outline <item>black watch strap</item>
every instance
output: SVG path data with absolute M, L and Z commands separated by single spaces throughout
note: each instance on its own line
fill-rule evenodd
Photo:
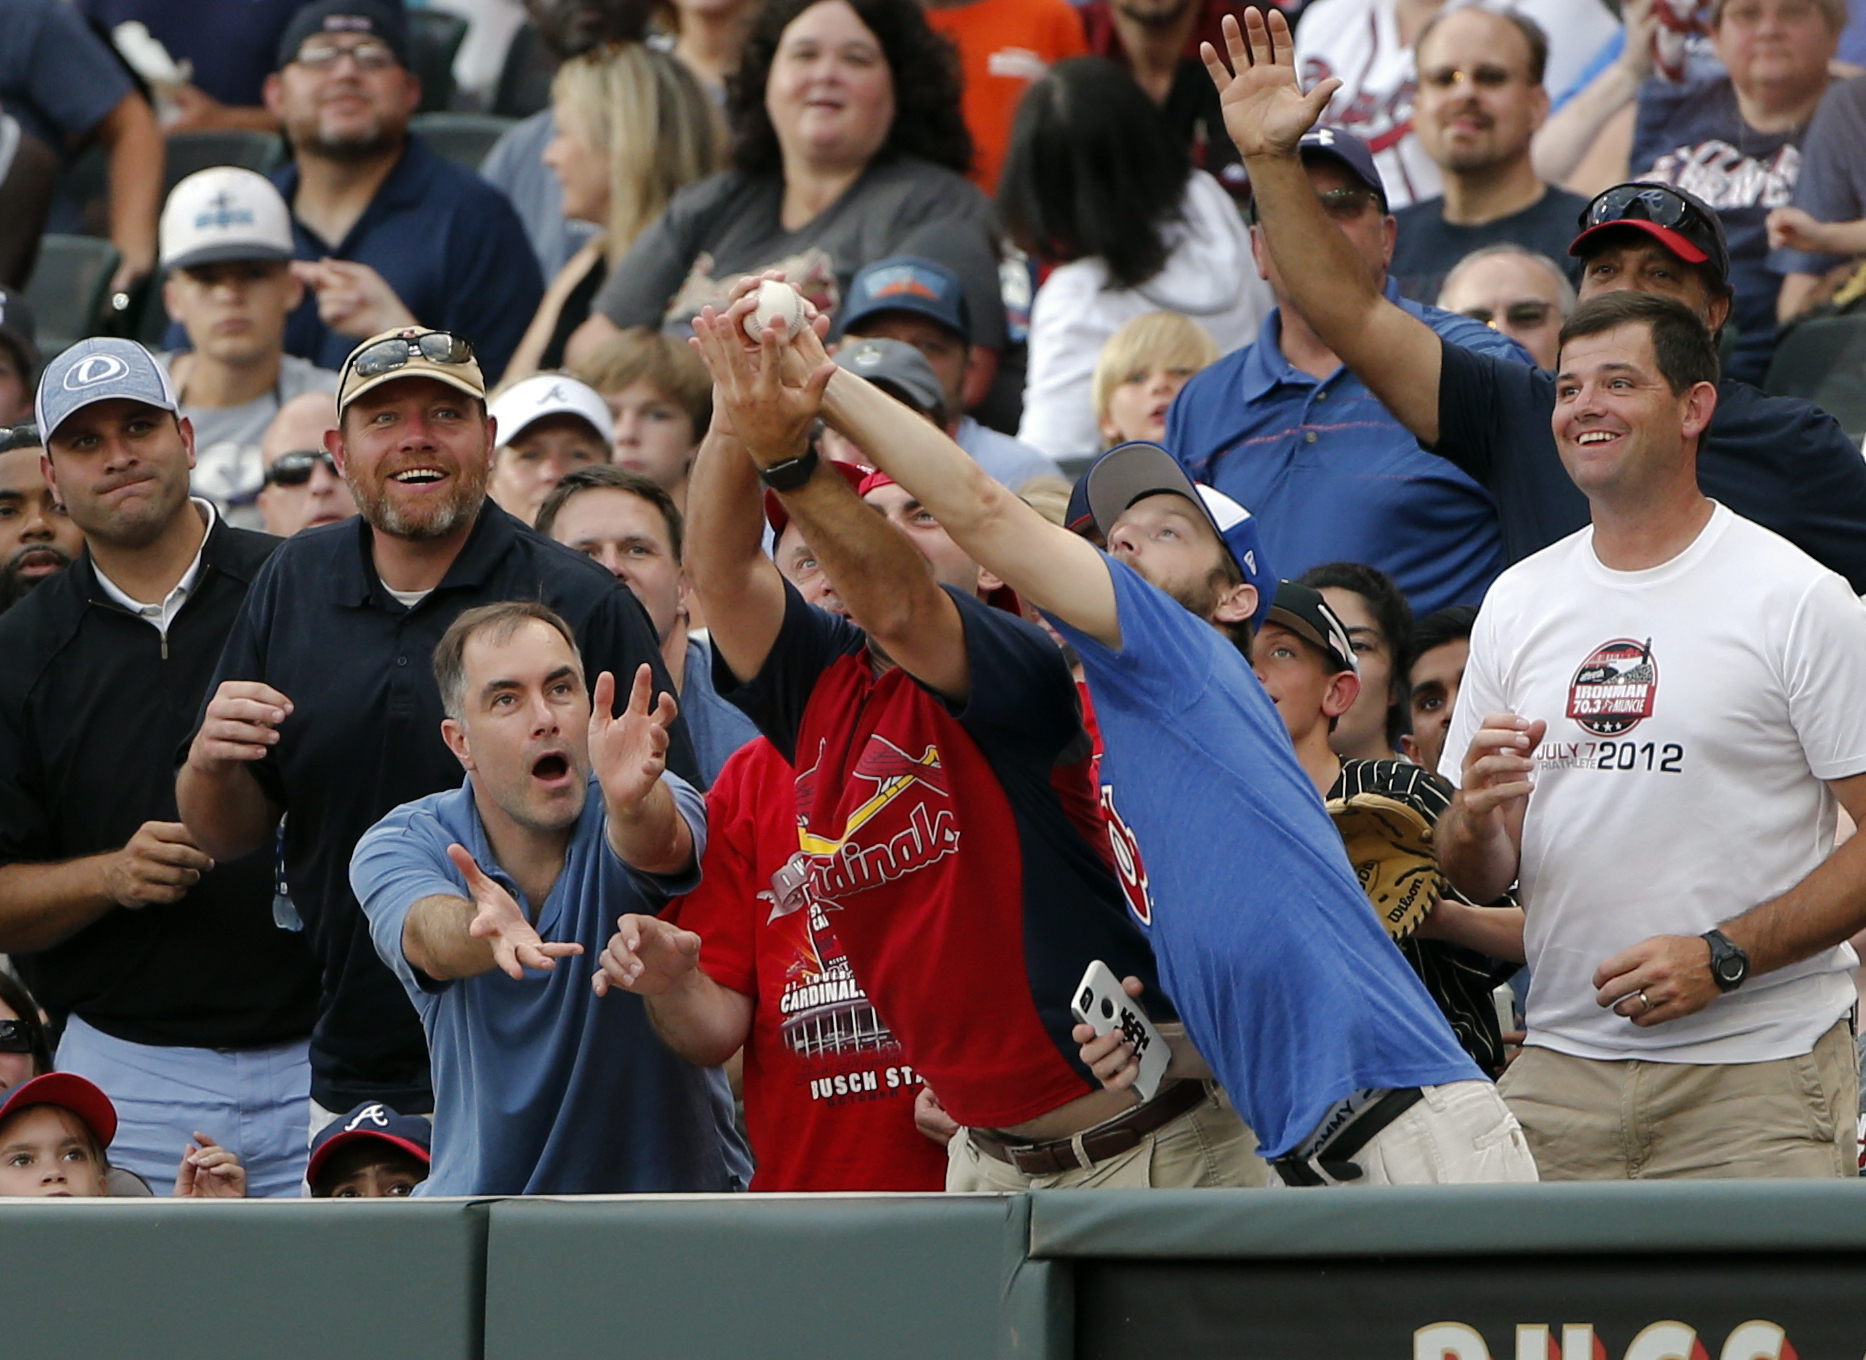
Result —
M 818 466 L 819 456 L 816 448 L 813 444 L 801 456 L 785 460 L 761 469 L 758 476 L 766 486 L 781 493 L 795 491 L 806 485 Z
M 1713 929 L 1702 934 L 1710 949 L 1710 968 L 1713 979 L 1720 991 L 1727 993 L 1742 985 L 1748 976 L 1749 962 L 1747 954 L 1719 930 Z

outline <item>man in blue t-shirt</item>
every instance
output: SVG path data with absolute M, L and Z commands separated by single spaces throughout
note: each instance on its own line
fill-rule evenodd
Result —
M 1259 1137 L 1263 1153 L 1290 1184 L 1532 1180 L 1536 1174 L 1519 1131 L 1371 912 L 1320 799 L 1295 757 L 1286 730 L 1244 657 L 1251 625 L 1267 604 L 1255 582 L 1269 578 L 1244 508 L 1195 487 L 1158 445 L 1126 444 L 1104 456 L 1087 475 L 1089 507 L 1110 545 L 1111 556 L 1046 520 L 987 476 L 950 439 L 868 384 L 828 368 L 812 331 L 792 342 L 813 375 L 803 387 L 767 383 L 761 399 L 805 422 L 815 409 L 909 489 L 973 558 L 1043 610 L 1081 655 L 1104 743 L 1101 800 L 1134 915 L 1149 932 L 1163 988 L 1175 1003 L 1189 1039 Z M 735 335 L 744 299 L 720 321 L 701 320 Z
M 571 627 L 542 604 L 514 601 L 472 609 L 455 621 L 435 651 L 434 670 L 447 715 L 441 733 L 469 776 L 463 788 L 403 804 L 362 838 L 351 861 L 351 880 L 379 955 L 404 985 L 427 1030 L 436 1103 L 432 1172 L 417 1194 L 603 1193 L 730 1190 L 744 1181 L 731 1112 L 705 1071 L 675 1056 L 657 1037 L 639 998 L 592 985 L 586 968 L 558 961 L 599 952 L 618 912 L 653 912 L 668 896 L 695 888 L 706 831 L 704 800 L 665 766 L 675 703 L 664 693 L 651 713 L 649 667 L 637 670 L 625 713 L 614 717 L 615 678 L 605 671 L 589 694 Z
M 1230 353 L 1189 381 L 1169 410 L 1166 444 L 1191 478 L 1209 483 L 1257 513 L 1269 558 L 1293 578 L 1316 566 L 1343 560 L 1369 563 L 1393 577 L 1419 612 L 1457 603 L 1476 603 L 1505 564 L 1496 503 L 1471 475 L 1424 450 L 1289 304 L 1290 291 L 1253 230 L 1258 261 L 1278 300 L 1254 344 Z M 1377 281 L 1389 299 L 1453 341 L 1514 360 L 1527 356 L 1513 341 L 1473 320 L 1402 299 L 1387 269 L 1395 247 L 1395 225 L 1372 153 L 1361 140 L 1338 130 L 1322 130 L 1303 139 L 1302 167 L 1327 215 L 1328 230 L 1353 252 L 1357 268 Z
M 1419 443 L 1468 473 L 1496 497 L 1507 558 L 1517 562 L 1588 524 L 1588 505 L 1561 465 L 1549 424 L 1557 393 L 1553 374 L 1467 348 L 1384 299 L 1309 190 L 1299 149 L 1332 90 L 1300 91 L 1289 55 L 1258 26 L 1255 64 L 1235 28 L 1230 69 L 1214 61 L 1229 128 L 1249 168 L 1261 232 L 1297 310 Z M 1786 538 L 1864 592 L 1866 580 L 1866 462 L 1833 418 L 1805 401 L 1772 397 L 1728 377 L 1720 384 L 1714 420 L 1700 450 L 1698 472 L 1704 493 Z M 1695 311 L 1715 335 L 1731 316 L 1730 251 L 1718 214 L 1688 192 L 1671 186 L 1637 183 L 1614 186 L 1591 201 L 1569 252 L 1582 262 L 1581 302 L 1613 290 L 1632 289 L 1670 296 Z

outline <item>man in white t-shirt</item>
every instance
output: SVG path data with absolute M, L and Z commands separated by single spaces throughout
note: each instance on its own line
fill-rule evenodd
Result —
M 1866 836 L 1834 850 L 1836 802 L 1858 819 L 1866 810 L 1866 614 L 1844 581 L 1786 541 L 1703 496 L 1696 483 L 1696 447 L 1715 410 L 1717 365 L 1708 331 L 1674 300 L 1623 291 L 1585 302 L 1563 330 L 1552 427 L 1566 470 L 1590 502 L 1592 525 L 1508 569 L 1491 590 L 1480 616 L 1440 771 L 1463 786 L 1438 830 L 1442 867 L 1464 893 L 1488 901 L 1518 880 L 1531 970 L 1526 1048 L 1500 1084 L 1546 1179 L 1853 1175 L 1858 1078 L 1849 1026 L 1856 954 L 1843 942 L 1866 923 Z
M 1325 124 L 1354 132 L 1374 148 L 1393 210 L 1442 193 L 1441 171 L 1421 146 L 1411 124 L 1415 78 L 1414 45 L 1429 20 L 1441 10 L 1462 0 L 1316 0 L 1303 14 L 1297 37 L 1297 60 L 1305 90 L 1331 75 L 1344 81 L 1324 117 Z M 1557 98 L 1570 89 L 1620 27 L 1601 0 L 1519 0 L 1510 7 L 1538 23 L 1550 38 L 1545 86 Z

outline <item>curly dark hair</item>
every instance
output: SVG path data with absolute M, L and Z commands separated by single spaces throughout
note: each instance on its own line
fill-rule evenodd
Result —
M 1179 217 L 1192 167 L 1189 154 L 1160 111 L 1127 71 L 1104 57 L 1081 57 L 1058 62 L 1027 91 L 1018 109 L 998 189 L 999 215 L 1008 235 L 1023 251 L 1053 264 L 1100 257 L 1115 287 L 1135 288 L 1160 272 L 1171 255 L 1166 228 Z
M 955 45 L 928 25 L 920 0 L 844 0 L 879 41 L 892 74 L 897 112 L 877 159 L 910 154 L 965 175 L 972 168 L 973 144 L 960 110 L 961 70 Z M 766 86 L 781 37 L 793 20 L 822 0 L 765 0 L 746 39 L 738 72 L 728 79 L 727 118 L 733 134 L 732 164 L 746 173 L 767 174 L 782 172 L 781 150 L 765 107 Z

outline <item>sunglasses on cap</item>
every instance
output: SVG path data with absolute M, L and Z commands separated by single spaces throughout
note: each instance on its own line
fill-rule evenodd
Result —
M 1693 204 L 1664 186 L 1627 184 L 1617 186 L 1598 195 L 1581 214 L 1580 226 L 1583 231 L 1612 222 L 1632 219 L 1649 221 L 1658 226 L 1675 229 L 1682 227 L 1704 225 L 1702 216 Z
M 372 379 L 401 368 L 418 358 L 438 365 L 464 365 L 474 361 L 474 352 L 470 341 L 443 331 L 428 331 L 415 335 L 392 336 L 366 347 L 348 359 L 347 369 L 361 379 Z
M 329 453 L 322 449 L 304 449 L 290 451 L 280 456 L 266 471 L 264 480 L 267 485 L 294 487 L 307 484 L 319 462 L 335 474 L 334 462 Z
M 0 1019 L 0 1053 L 28 1054 L 33 1052 L 38 1034 L 38 1027 L 35 1021 L 23 1019 Z

